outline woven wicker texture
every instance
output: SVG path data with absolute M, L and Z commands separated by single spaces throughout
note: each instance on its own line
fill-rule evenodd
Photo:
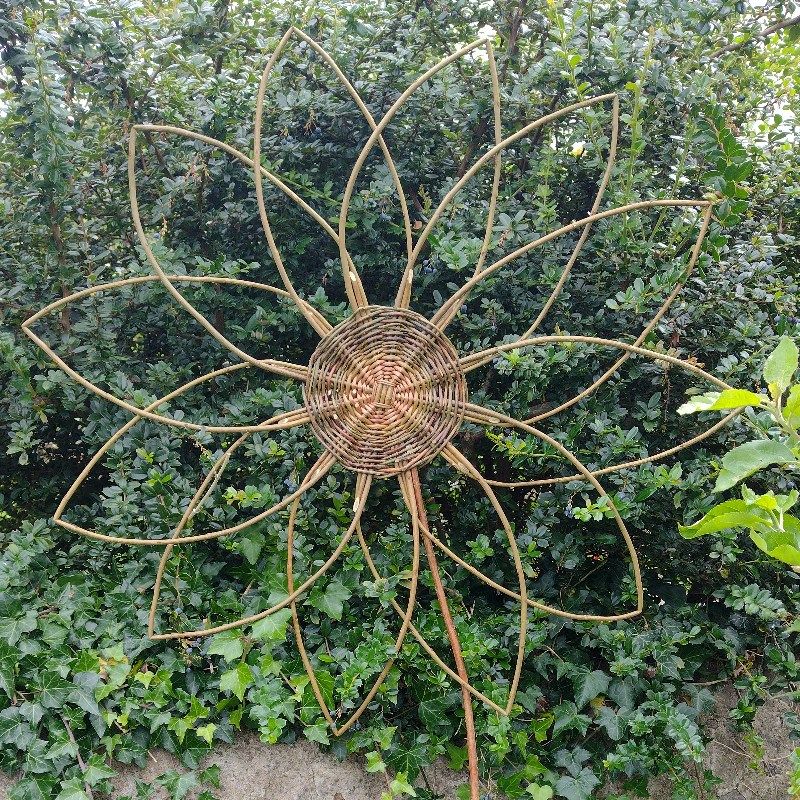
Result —
M 467 390 L 457 353 L 445 335 L 419 314 L 408 310 L 370 305 L 357 311 L 322 340 L 310 361 L 304 396 L 314 432 L 327 449 L 344 465 L 358 472 L 384 477 L 394 475 L 431 461 L 457 432 L 464 414 Z

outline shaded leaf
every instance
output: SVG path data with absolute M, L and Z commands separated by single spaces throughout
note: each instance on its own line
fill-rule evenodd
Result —
M 573 681 L 575 689 L 575 699 L 576 707 L 579 709 L 598 696 L 605 693 L 609 686 L 611 680 L 610 676 L 601 671 L 596 670 L 594 671 L 581 673 L 575 677 Z

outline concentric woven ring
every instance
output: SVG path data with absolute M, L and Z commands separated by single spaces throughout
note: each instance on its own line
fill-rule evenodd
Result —
M 455 349 L 444 334 L 423 317 L 409 310 L 379 306 L 368 306 L 360 309 L 323 338 L 311 358 L 304 394 L 313 429 L 321 442 L 343 465 L 355 471 L 381 477 L 388 477 L 431 461 L 456 434 L 463 418 L 467 394 L 466 382 Z

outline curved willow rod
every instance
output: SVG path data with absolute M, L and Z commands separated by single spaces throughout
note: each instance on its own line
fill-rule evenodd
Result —
M 578 110 L 611 100 L 613 104 L 617 99 L 615 94 L 605 94 L 579 102 L 544 116 L 522 128 L 493 147 L 477 160 L 473 166 L 456 182 L 441 200 L 419 237 L 415 246 L 414 261 L 417 258 L 433 227 L 444 212 L 445 208 L 471 178 L 493 157 L 514 142 L 553 121 L 568 115 Z M 431 321 L 443 330 L 455 315 L 459 305 L 450 306 L 452 297 L 437 312 Z M 496 269 L 496 264 L 476 273 L 467 285 L 471 286 L 479 282 Z M 611 168 L 607 167 L 596 201 L 591 208 L 595 213 L 611 173 Z M 575 261 L 584 241 L 580 241 L 576 248 Z M 566 226 L 557 231 L 555 235 L 567 232 Z M 593 212 L 590 217 L 597 216 Z
M 708 226 L 712 212 L 712 205 L 710 201 L 702 200 L 672 199 L 656 199 L 658 200 L 640 201 L 615 208 L 595 213 L 561 227 L 527 244 L 498 260 L 468 281 L 445 302 L 431 319 L 432 323 L 443 330 L 455 315 L 452 311 L 458 308 L 476 285 L 514 259 L 562 235 L 591 224 L 596 221 L 621 214 L 653 207 L 665 206 L 706 208 L 701 238 L 695 249 L 699 256 L 699 248 Z M 697 260 L 693 252 L 693 261 Z
M 117 544 L 168 547 L 172 538 L 156 539 L 146 539 L 119 537 L 112 536 L 87 529 L 62 519 L 62 515 L 67 505 L 88 475 L 102 457 L 124 433 L 141 420 L 136 417 L 116 432 L 92 458 L 76 479 L 62 500 L 53 516 L 53 521 L 64 528 L 96 540 Z M 210 532 L 182 538 L 182 544 L 220 538 L 245 529 L 287 506 L 294 498 L 296 494 L 292 494 L 271 508 L 248 520 L 233 526 Z M 315 484 L 331 469 L 333 458 L 323 456 L 317 463 L 310 474 Z M 287 420 L 286 424 L 276 425 L 275 430 L 294 427 L 300 424 L 305 424 L 308 420 L 296 421 L 292 418 Z M 235 443 L 234 450 L 240 446 L 252 432 L 246 432 Z M 288 418 L 297 412 L 287 412 L 284 416 Z
M 234 147 L 218 139 L 186 129 L 170 125 L 150 124 L 136 124 L 135 128 L 144 132 L 168 133 L 205 143 L 221 150 L 234 157 L 250 170 L 255 169 L 255 161 Z M 261 176 L 265 178 L 301 208 L 322 227 L 336 245 L 338 245 L 338 235 L 325 218 L 321 215 L 278 177 L 264 167 L 259 165 Z M 301 298 L 293 298 L 289 291 L 284 290 L 286 295 L 302 306 L 301 310 L 309 320 L 312 316 L 315 321 L 312 326 L 320 335 L 324 335 L 332 329 L 331 325 L 316 309 Z
M 235 621 L 206 628 L 190 631 L 174 632 L 163 634 L 154 634 L 151 638 L 155 640 L 182 639 L 197 638 L 252 624 L 275 613 L 280 610 L 289 606 L 300 596 L 306 592 L 338 559 L 353 536 L 357 522 L 360 518 L 362 506 L 357 510 L 353 521 L 328 559 L 310 576 L 281 600 L 267 609 L 247 617 Z M 190 536 L 180 540 L 181 544 L 190 540 Z M 289 502 L 293 501 L 295 496 L 288 498 Z M 370 476 L 365 490 L 368 491 Z M 322 458 L 331 458 L 324 454 Z M 283 507 L 289 505 L 288 501 Z
M 499 501 L 491 487 L 474 466 L 455 446 L 450 443 L 441 451 L 442 458 L 478 483 L 493 507 L 506 535 L 520 589 L 513 597 L 521 601 L 520 614 L 520 631 L 516 663 L 509 689 L 509 695 L 505 709 L 505 715 L 510 713 L 516 698 L 524 659 L 527 634 L 527 605 L 542 608 L 544 604 L 538 604 L 527 597 L 527 585 L 523 566 L 515 537 L 509 521 Z M 436 545 L 443 545 L 430 531 L 429 526 L 423 527 L 423 535 Z M 460 565 L 465 563 L 445 547 L 443 551 Z
M 155 617 L 165 570 L 175 544 L 184 544 L 221 537 L 247 528 L 284 509 L 291 503 L 300 499 L 302 495 L 327 475 L 335 462 L 331 456 L 324 453 L 311 468 L 296 490 L 283 500 L 253 518 L 235 526 L 215 531 L 213 536 L 205 534 L 194 536 L 183 536 L 183 531 L 217 485 L 233 454 L 250 436 L 249 432 L 244 434 L 223 452 L 215 462 L 191 499 L 170 539 L 161 540 L 165 545 L 157 571 L 148 619 L 148 636 L 153 637 L 155 625 Z
M 698 259 L 709 226 L 713 211 L 713 206 L 708 205 L 703 215 L 701 227 L 682 279 L 678 282 L 647 325 L 635 340 L 634 345 L 641 345 L 670 308 L 673 302 L 682 289 L 686 281 L 693 271 Z M 571 407 L 590 394 L 600 385 L 610 378 L 619 367 L 628 359 L 630 354 L 625 354 L 599 378 L 577 395 L 554 408 L 533 416 L 526 421 L 531 422 L 537 422 L 559 413 Z M 521 336 L 519 341 L 526 339 L 532 329 L 536 328 L 546 312 L 544 309 L 532 327 L 526 333 Z M 660 205 L 673 205 L 678 201 L 669 201 Z M 549 301 L 546 310 L 553 304 Z M 509 258 L 514 257 L 516 253 L 511 253 Z M 555 300 L 555 296 L 551 295 L 550 300 Z M 562 287 L 564 282 L 558 281 Z
M 159 562 L 148 619 L 148 637 L 153 638 L 178 638 L 177 635 L 163 634 L 154 634 L 155 618 L 165 570 L 169 558 L 175 545 L 212 538 L 217 538 L 249 527 L 299 501 L 302 496 L 328 473 L 335 462 L 329 455 L 323 454 L 309 471 L 297 489 L 281 501 L 260 514 L 244 523 L 217 531 L 213 537 L 207 535 L 182 537 L 182 533 L 188 523 L 217 483 L 232 454 L 251 434 L 244 434 L 218 459 L 193 497 L 172 537 L 165 541 L 166 546 Z M 286 600 L 277 607 L 269 609 L 270 615 L 286 605 Z M 263 611 L 262 616 L 269 615 Z M 241 621 L 237 624 L 247 624 Z
M 463 47 L 454 53 L 444 58 L 418 78 L 406 89 L 389 109 L 375 128 L 362 149 L 351 172 L 344 194 L 339 219 L 339 237 L 340 255 L 343 267 L 345 287 L 353 309 L 365 304 L 358 295 L 359 290 L 363 294 L 357 274 L 346 268 L 349 256 L 346 247 L 346 228 L 350 203 L 357 179 L 369 154 L 396 113 L 413 93 L 432 76 L 451 63 L 477 47 L 488 43 L 488 39 L 482 38 Z
M 430 541 L 425 537 L 424 544 L 438 603 L 447 634 L 456 670 L 466 684 L 469 680 L 457 631 L 450 611 L 446 593 L 442 582 L 435 551 Z M 470 794 L 470 800 L 480 800 L 479 770 L 476 734 L 471 696 L 466 688 L 462 686 L 462 704 L 464 715 Z M 410 482 L 412 486 L 421 526 L 428 527 L 427 516 L 418 471 L 415 467 L 410 472 Z M 524 641 L 524 634 L 520 639 Z
M 50 304 L 23 322 L 21 327 L 27 336 L 42 349 L 57 366 L 74 380 L 88 390 L 137 416 L 176 427 L 213 433 L 240 433 L 245 431 L 256 432 L 274 427 L 268 423 L 258 426 L 212 426 L 182 421 L 154 413 L 149 409 L 156 408 L 168 400 L 163 399 L 145 409 L 141 409 L 109 393 L 87 380 L 61 359 L 49 345 L 32 331 L 30 326 L 48 314 L 72 302 L 97 293 L 131 285 L 146 283 L 163 283 L 157 276 L 137 276 L 91 287 L 69 295 Z M 269 359 L 236 364 L 195 379 L 177 390 L 179 394 L 211 378 L 255 364 L 265 370 L 298 380 L 305 381 L 307 374 L 307 367 Z M 195 277 L 172 275 L 169 280 L 202 283 L 218 283 L 259 289 L 286 296 L 284 291 L 268 285 L 239 279 L 204 276 Z M 167 397 L 171 399 L 178 395 L 172 393 Z
M 551 446 L 568 459 L 579 472 L 582 478 L 592 484 L 599 496 L 607 498 L 607 506 L 611 511 L 619 531 L 626 545 L 632 563 L 637 593 L 637 604 L 635 610 L 615 615 L 600 615 L 571 613 L 517 594 L 496 582 L 456 555 L 430 533 L 424 534 L 428 536 L 450 557 L 465 569 L 499 592 L 520 600 L 537 609 L 568 619 L 582 621 L 609 622 L 633 618 L 642 612 L 644 605 L 643 585 L 638 556 L 629 533 L 611 498 L 594 476 L 574 455 L 556 440 L 544 433 L 523 423 L 516 423 L 525 430 Z M 449 446 L 442 453 L 448 462 L 462 473 L 475 478 L 451 452 L 456 449 Z M 489 412 L 498 419 L 511 419 L 495 412 Z
M 332 70 L 350 95 L 365 118 L 370 128 L 374 130 L 376 126 L 375 120 L 357 91 L 341 70 L 336 62 L 325 49 L 301 30 L 295 27 L 292 31 L 314 50 Z M 403 222 L 407 253 L 409 258 L 413 248 L 412 233 L 412 228 L 403 186 L 385 140 L 380 136 L 378 142 L 399 198 Z M 352 259 L 348 261 L 352 266 Z
M 96 540 L 117 544 L 148 546 L 168 546 L 171 539 L 144 539 L 112 536 L 96 532 L 70 522 L 61 518 L 67 505 L 93 468 L 117 440 L 135 424 L 142 420 L 134 418 L 114 434 L 92 458 L 73 483 L 59 505 L 53 517 L 54 522 L 64 528 Z M 188 542 L 215 539 L 246 528 L 260 521 L 259 516 L 233 527 L 187 537 L 184 541 Z M 275 426 L 275 430 L 290 428 L 305 423 L 309 420 L 292 416 L 296 412 L 287 412 L 285 423 Z M 242 435 L 240 443 L 252 434 L 249 432 Z M 317 481 L 325 474 L 317 476 Z M 292 500 L 291 496 L 286 504 Z
M 217 485 L 235 450 L 251 435 L 246 432 L 216 460 L 191 499 L 180 520 L 170 540 L 177 541 L 190 521 L 210 496 Z M 152 637 L 155 632 L 155 619 L 162 582 L 167 563 L 173 549 L 174 543 L 170 541 L 162 553 L 156 575 L 148 618 L 148 637 Z
M 492 187 L 484 236 L 479 257 L 474 270 L 474 274 L 480 274 L 491 244 L 502 169 L 502 156 L 499 151 L 494 157 L 494 167 Z M 487 41 L 487 54 L 492 86 L 494 133 L 495 145 L 499 145 L 502 141 L 501 99 L 500 94 L 499 78 L 493 49 L 491 42 Z
M 409 631 L 426 653 L 431 660 L 462 688 L 466 688 L 474 697 L 482 702 L 499 714 L 506 715 L 505 707 L 500 706 L 458 675 L 454 670 L 441 659 L 417 628 L 411 623 L 409 627 Z M 377 569 L 368 544 L 359 525 L 357 529 L 357 535 L 370 572 L 376 580 L 384 580 L 386 576 L 382 575 Z M 390 602 L 396 612 L 402 616 L 405 611 L 395 599 L 391 599 Z
M 634 345 L 638 346 L 642 344 L 664 316 L 683 287 L 686 281 L 693 271 L 699 257 L 703 242 L 707 233 L 713 211 L 713 206 L 709 205 L 703 215 L 701 227 L 682 280 L 678 282 L 651 320 L 635 340 Z M 595 382 L 569 401 L 557 407 L 533 416 L 529 421 L 534 422 L 550 417 L 574 405 L 590 393 L 597 386 L 608 378 L 629 358 L 630 354 L 626 353 Z
M 278 58 L 288 43 L 291 37 L 295 35 L 314 49 L 331 69 L 348 92 L 367 121 L 371 128 L 375 129 L 375 121 L 360 96 L 333 59 L 324 49 L 299 29 L 291 26 L 281 39 L 263 71 L 257 96 L 254 129 L 254 162 L 260 165 L 261 137 L 263 110 L 267 80 Z M 256 194 L 260 217 L 271 252 L 287 288 L 294 292 L 281 260 L 274 240 L 265 206 L 260 172 L 254 171 Z M 348 297 L 354 308 L 368 304 L 355 267 L 349 255 L 340 241 L 340 252 Z M 411 225 L 402 185 L 393 160 L 383 138 L 380 136 L 380 145 L 393 181 L 399 195 L 409 255 L 411 248 Z
M 214 338 L 230 352 L 247 362 L 259 367 L 258 361 L 235 345 L 221 333 L 215 327 L 203 314 L 187 301 L 173 284 L 169 276 L 162 268 L 151 247 L 143 226 L 139 210 L 135 165 L 136 157 L 136 146 L 138 130 L 135 125 L 130 131 L 128 145 L 128 178 L 129 194 L 133 223 L 140 243 L 150 265 L 167 290 L 180 306 L 185 310 Z M 304 316 L 315 330 L 324 336 L 325 330 L 318 330 L 316 321 L 318 314 L 308 313 L 307 304 L 300 303 L 300 298 L 287 288 L 288 293 Z
M 561 610 L 527 597 L 525 593 L 518 594 L 495 582 L 457 555 L 429 531 L 424 529 L 423 533 L 447 555 L 462 567 L 496 590 L 541 611 L 574 620 L 608 622 L 631 618 L 641 613 L 643 606 L 643 589 L 639 593 L 640 603 L 636 610 L 617 615 L 597 615 L 577 614 Z M 496 496 L 491 489 L 492 482 L 484 478 L 472 464 L 451 444 L 441 454 L 455 469 L 478 482 L 500 515 L 502 508 Z M 641 577 L 635 550 L 624 523 L 620 529 L 631 556 L 638 587 L 641 587 Z M 581 471 L 581 476 L 585 478 L 592 474 L 578 459 L 561 446 L 566 456 Z M 506 516 L 500 516 L 510 542 L 513 542 L 512 551 L 517 553 L 516 561 L 519 557 L 515 539 Z M 597 483 L 595 487 L 601 495 L 605 494 Z M 523 570 L 520 561 L 519 570 Z
M 478 274 L 481 270 L 490 248 L 496 211 L 502 168 L 502 157 L 499 151 L 494 157 L 494 170 L 492 187 L 483 241 L 474 273 Z M 491 42 L 487 40 L 485 44 L 492 88 L 494 134 L 495 144 L 502 142 L 501 104 L 499 79 L 494 52 Z M 402 277 L 395 303 L 395 307 L 402 308 L 409 308 L 414 274 L 414 268 L 417 256 L 410 252 L 407 266 Z
M 302 661 L 310 680 L 313 691 L 322 711 L 334 734 L 340 736 L 347 732 L 366 710 L 383 684 L 395 662 L 396 655 L 389 658 L 359 706 L 343 723 L 337 724 L 329 709 L 319 686 L 318 680 L 303 640 L 302 630 L 296 605 L 293 601 L 291 605 L 295 637 Z M 411 584 L 406 608 L 400 610 L 401 626 L 395 640 L 394 647 L 395 654 L 399 654 L 411 624 L 411 619 L 415 606 L 418 583 L 420 555 L 419 519 L 416 514 L 411 517 L 413 546 L 412 557 Z M 290 517 L 290 544 L 293 538 L 294 524 L 294 516 L 299 502 L 295 500 Z M 287 575 L 291 576 L 292 557 L 290 546 L 287 567 Z M 402 484 L 406 480 L 401 473 L 399 480 L 404 495 L 408 494 L 409 489 Z M 362 537 L 360 522 L 357 526 L 357 534 Z M 293 586 L 289 576 L 289 589 Z
M 688 361 L 615 340 L 610 340 L 598 337 L 561 335 L 563 336 L 541 336 L 497 346 L 461 359 L 460 366 L 465 373 L 475 369 L 486 362 L 485 357 L 491 350 L 493 356 L 501 352 L 538 345 L 562 343 L 584 343 L 617 348 L 626 351 L 627 356 L 639 355 L 684 369 L 708 381 L 723 390 L 732 388 L 729 384 Z M 731 412 L 706 430 L 683 443 L 648 456 L 627 461 L 623 463 L 591 471 L 592 475 L 599 476 L 657 461 L 675 454 L 704 440 L 723 428 L 741 413 L 741 408 Z M 516 482 L 488 481 L 491 485 L 515 488 L 539 486 L 570 482 L 581 478 L 580 473 L 569 476 Z M 464 419 L 480 424 L 499 424 L 480 414 L 485 409 L 491 415 L 497 413 L 480 406 L 468 404 Z M 604 381 L 598 381 L 591 385 L 592 391 Z M 586 397 L 587 391 L 581 394 Z
M 549 312 L 562 290 L 574 266 L 591 231 L 591 224 L 585 226 L 557 283 L 535 320 L 521 338 L 527 338 L 535 331 Z M 606 167 L 594 201 L 589 212 L 590 217 L 598 212 L 605 191 L 610 181 L 616 159 L 619 129 L 619 97 L 614 95 L 612 106 L 612 121 L 609 154 Z

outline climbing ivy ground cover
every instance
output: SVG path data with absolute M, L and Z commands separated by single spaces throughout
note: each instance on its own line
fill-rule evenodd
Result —
M 142 763 L 154 746 L 178 753 L 188 768 L 244 727 L 271 743 L 305 736 L 340 755 L 358 752 L 370 771 L 387 771 L 387 794 L 408 794 L 421 769 L 442 755 L 456 769 L 465 764 L 459 690 L 409 640 L 361 726 L 340 740 L 329 736 L 294 645 L 287 612 L 205 641 L 151 642 L 143 635 L 159 553 L 109 546 L 76 537 L 48 522 L 62 494 L 98 447 L 128 419 L 123 411 L 85 392 L 29 345 L 18 327 L 33 311 L 79 287 L 148 273 L 129 220 L 125 156 L 128 128 L 137 121 L 181 125 L 250 151 L 257 76 L 285 29 L 296 23 L 333 53 L 377 119 L 427 66 L 479 34 L 495 36 L 506 133 L 574 101 L 617 91 L 621 110 L 619 151 L 604 207 L 659 197 L 707 197 L 717 205 L 698 268 L 644 346 L 697 362 L 732 385 L 758 391 L 765 360 L 782 338 L 800 340 L 797 290 L 798 159 L 795 144 L 797 29 L 792 2 L 753 10 L 733 3 L 363 3 L 4 3 L 0 17 L 0 301 L 3 386 L 0 593 L 0 767 L 19 777 L 12 798 L 103 798 L 117 763 Z M 508 719 L 475 704 L 486 779 L 496 796 L 587 800 L 605 785 L 614 796 L 646 796 L 647 779 L 663 771 L 673 776 L 676 798 L 703 796 L 715 780 L 700 767 L 705 739 L 699 718 L 717 681 L 730 676 L 741 698 L 732 715 L 745 727 L 766 694 L 797 692 L 798 575 L 732 530 L 686 543 L 676 527 L 701 518 L 720 500 L 726 453 L 753 437 L 744 417 L 678 460 L 634 469 L 602 479 L 638 544 L 647 592 L 645 614 L 639 619 L 602 626 L 533 616 L 519 702 Z M 139 202 L 159 260 L 169 272 L 279 282 L 263 241 L 248 173 L 224 154 L 196 142 L 152 135 L 136 161 Z M 401 499 L 387 484 L 374 490 L 363 518 L 384 579 L 374 580 L 356 546 L 302 601 L 306 638 L 330 705 L 352 710 L 385 662 L 398 625 L 390 601 L 404 596 L 411 544 Z M 184 381 L 225 364 L 226 354 L 150 282 L 76 304 L 43 325 L 44 334 L 81 374 L 142 408 Z M 597 223 L 544 332 L 635 338 L 680 278 L 697 229 L 697 217 L 671 209 L 650 209 Z M 571 611 L 607 613 L 635 604 L 635 586 L 608 508 L 582 483 L 502 494 L 515 528 L 532 596 Z M 263 161 L 334 225 L 341 193 L 369 129 L 348 95 L 306 47 L 288 50 L 266 98 Z M 119 536 L 166 535 L 229 437 L 141 422 L 114 447 L 75 498 L 74 520 Z M 611 113 L 608 105 L 581 112 L 520 141 L 506 153 L 493 241 L 497 257 L 587 212 L 608 161 Z M 476 57 L 453 65 L 419 90 L 386 132 L 418 230 L 448 189 L 492 143 L 491 94 L 485 62 Z M 679 370 L 632 358 L 604 388 L 546 423 L 548 431 L 593 469 L 666 448 L 703 429 L 703 416 L 676 413 L 697 381 Z M 176 550 L 168 568 L 163 609 L 170 629 L 187 629 L 266 607 L 285 590 L 286 518 L 277 516 L 234 537 Z M 592 346 L 555 344 L 506 354 L 471 375 L 470 395 L 520 419 L 550 408 L 590 384 L 616 355 Z M 462 353 L 483 349 L 527 328 L 557 280 L 576 239 L 565 237 L 513 263 L 469 298 L 449 332 Z M 319 454 L 312 437 L 301 429 L 251 438 L 239 451 L 195 524 L 218 528 L 245 519 L 291 491 Z M 481 691 L 502 703 L 515 649 L 516 608 L 450 563 L 448 584 L 468 671 Z M 245 350 L 303 363 L 315 345 L 313 333 L 288 303 L 233 289 L 197 286 L 185 292 L 220 331 Z M 370 298 L 387 303 L 404 266 L 401 219 L 390 176 L 376 157 L 356 187 L 348 243 Z M 414 307 L 428 315 L 473 274 L 493 176 L 489 167 L 469 183 L 429 240 L 415 288 Z M 480 494 L 436 461 L 427 469 L 430 523 L 451 548 L 505 584 L 513 571 L 496 517 Z M 347 315 L 337 250 L 276 192 L 267 196 L 276 239 L 300 293 L 334 322 Z M 197 390 L 174 402 L 172 415 L 237 425 L 299 406 L 297 384 L 230 375 L 219 390 Z M 309 493 L 297 517 L 296 569 L 310 571 L 327 557 L 351 519 L 353 481 L 336 470 Z M 559 473 L 555 454 L 535 439 L 465 426 L 458 445 L 489 474 L 509 481 Z M 425 573 L 415 624 L 441 653 L 448 645 Z M 747 481 L 757 495 L 794 490 L 793 469 L 776 463 Z M 214 790 L 214 770 L 160 780 L 171 795 Z

